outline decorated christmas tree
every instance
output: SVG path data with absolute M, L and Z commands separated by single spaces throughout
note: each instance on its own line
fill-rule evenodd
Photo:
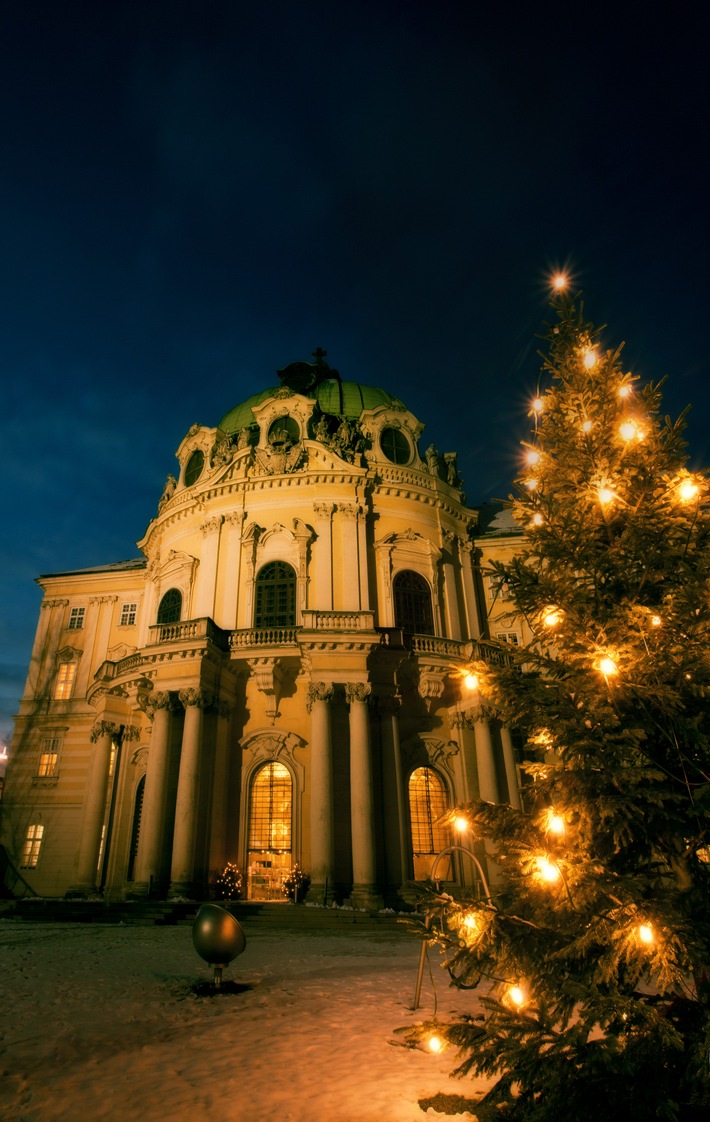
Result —
M 660 389 L 623 370 L 620 349 L 606 350 L 600 334 L 586 321 L 580 299 L 566 295 L 561 282 L 552 302 L 554 322 L 546 333 L 541 382 L 531 409 L 531 432 L 510 506 L 526 537 L 518 557 L 493 575 L 508 586 L 513 619 L 525 621 L 533 638 L 500 661 L 475 664 L 482 700 L 480 714 L 520 730 L 527 742 L 523 810 L 479 801 L 454 812 L 494 857 L 491 898 L 457 899 L 432 887 L 424 901 L 431 937 L 443 945 L 446 964 L 457 985 L 479 988 L 484 1015 L 418 1027 L 459 1048 L 458 1073 L 497 1077 L 488 1100 L 500 1120 L 707 1119 L 710 1101 L 710 745 L 707 707 L 710 679 L 710 508 L 707 476 L 688 471 L 682 424 L 660 414 Z

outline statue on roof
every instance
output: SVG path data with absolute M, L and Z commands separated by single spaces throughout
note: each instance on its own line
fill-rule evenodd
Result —
M 296 392 L 305 394 L 324 381 L 334 379 L 341 381 L 339 372 L 330 366 L 324 359 L 328 352 L 322 348 L 318 346 L 311 356 L 316 360 L 312 363 L 300 361 L 294 362 L 276 372 L 283 386 L 287 387 Z

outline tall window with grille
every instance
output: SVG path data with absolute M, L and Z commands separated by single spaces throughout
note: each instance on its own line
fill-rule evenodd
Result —
M 409 805 L 411 828 L 414 875 L 414 880 L 422 880 L 429 877 L 435 856 L 450 844 L 448 829 L 439 820 L 447 812 L 447 792 L 442 779 L 434 769 L 427 767 L 419 767 L 412 772 L 409 781 Z M 451 879 L 449 860 L 444 860 L 438 866 L 437 875 L 444 879 Z
M 276 762 L 271 762 L 260 767 L 253 777 L 250 790 L 249 815 L 247 889 L 249 897 L 253 899 L 281 898 L 281 887 L 285 875 L 291 867 L 292 836 L 293 785 L 290 773 L 284 765 Z
M 80 630 L 84 628 L 85 612 L 85 607 L 75 607 L 70 609 L 70 615 L 68 623 L 68 630 Z
M 37 773 L 37 777 L 44 778 L 49 778 L 56 775 L 59 752 L 60 741 L 59 737 L 47 737 L 42 739 L 40 746 L 40 750 Z
M 34 823 L 28 826 L 25 837 L 20 863 L 20 868 L 28 869 L 32 869 L 37 866 L 44 832 L 44 825 Z
M 395 575 L 393 583 L 395 626 L 401 628 L 406 632 L 414 634 L 433 635 L 434 631 L 431 593 L 429 585 L 425 578 L 416 572 L 408 570 L 402 570 Z
M 77 669 L 77 662 L 64 662 L 59 664 L 56 675 L 54 687 L 54 700 L 67 700 L 71 698 L 73 688 Z
M 296 622 L 296 572 L 289 564 L 279 561 L 267 563 L 257 575 L 254 627 L 258 628 L 275 627 L 293 627 Z

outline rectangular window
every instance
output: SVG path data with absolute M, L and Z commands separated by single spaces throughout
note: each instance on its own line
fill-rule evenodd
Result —
M 511 599 L 510 586 L 505 578 L 496 574 L 491 575 L 486 578 L 489 599 L 492 601 L 499 600 L 507 600 Z
M 39 824 L 33 824 L 28 827 L 24 843 L 23 851 L 20 864 L 20 868 L 24 868 L 31 869 L 37 866 L 42 839 L 44 831 L 44 826 Z
M 55 682 L 54 697 L 55 700 L 65 700 L 71 697 L 77 667 L 77 663 L 61 663 L 58 668 L 57 675 Z
M 507 632 L 496 632 L 494 636 L 496 640 L 513 645 L 520 645 L 520 637 L 518 632 L 514 631 L 509 631 Z
M 83 629 L 84 623 L 85 611 L 84 607 L 71 608 L 68 626 L 68 630 L 78 630 Z
M 37 776 L 46 778 L 56 775 L 59 750 L 59 738 L 53 737 L 41 740 L 40 755 Z
M 137 613 L 137 603 L 126 603 L 122 605 L 119 626 L 135 626 Z

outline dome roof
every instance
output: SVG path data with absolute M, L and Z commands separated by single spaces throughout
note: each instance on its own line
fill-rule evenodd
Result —
M 363 411 L 389 404 L 394 400 L 390 394 L 380 388 L 367 386 L 356 382 L 342 381 L 338 378 L 327 378 L 312 389 L 307 391 L 308 396 L 314 396 L 322 413 L 357 420 Z M 235 433 L 255 422 L 253 407 L 260 405 L 281 391 L 282 387 L 272 387 L 252 396 L 232 409 L 224 416 L 219 425 L 222 430 L 230 434 Z

